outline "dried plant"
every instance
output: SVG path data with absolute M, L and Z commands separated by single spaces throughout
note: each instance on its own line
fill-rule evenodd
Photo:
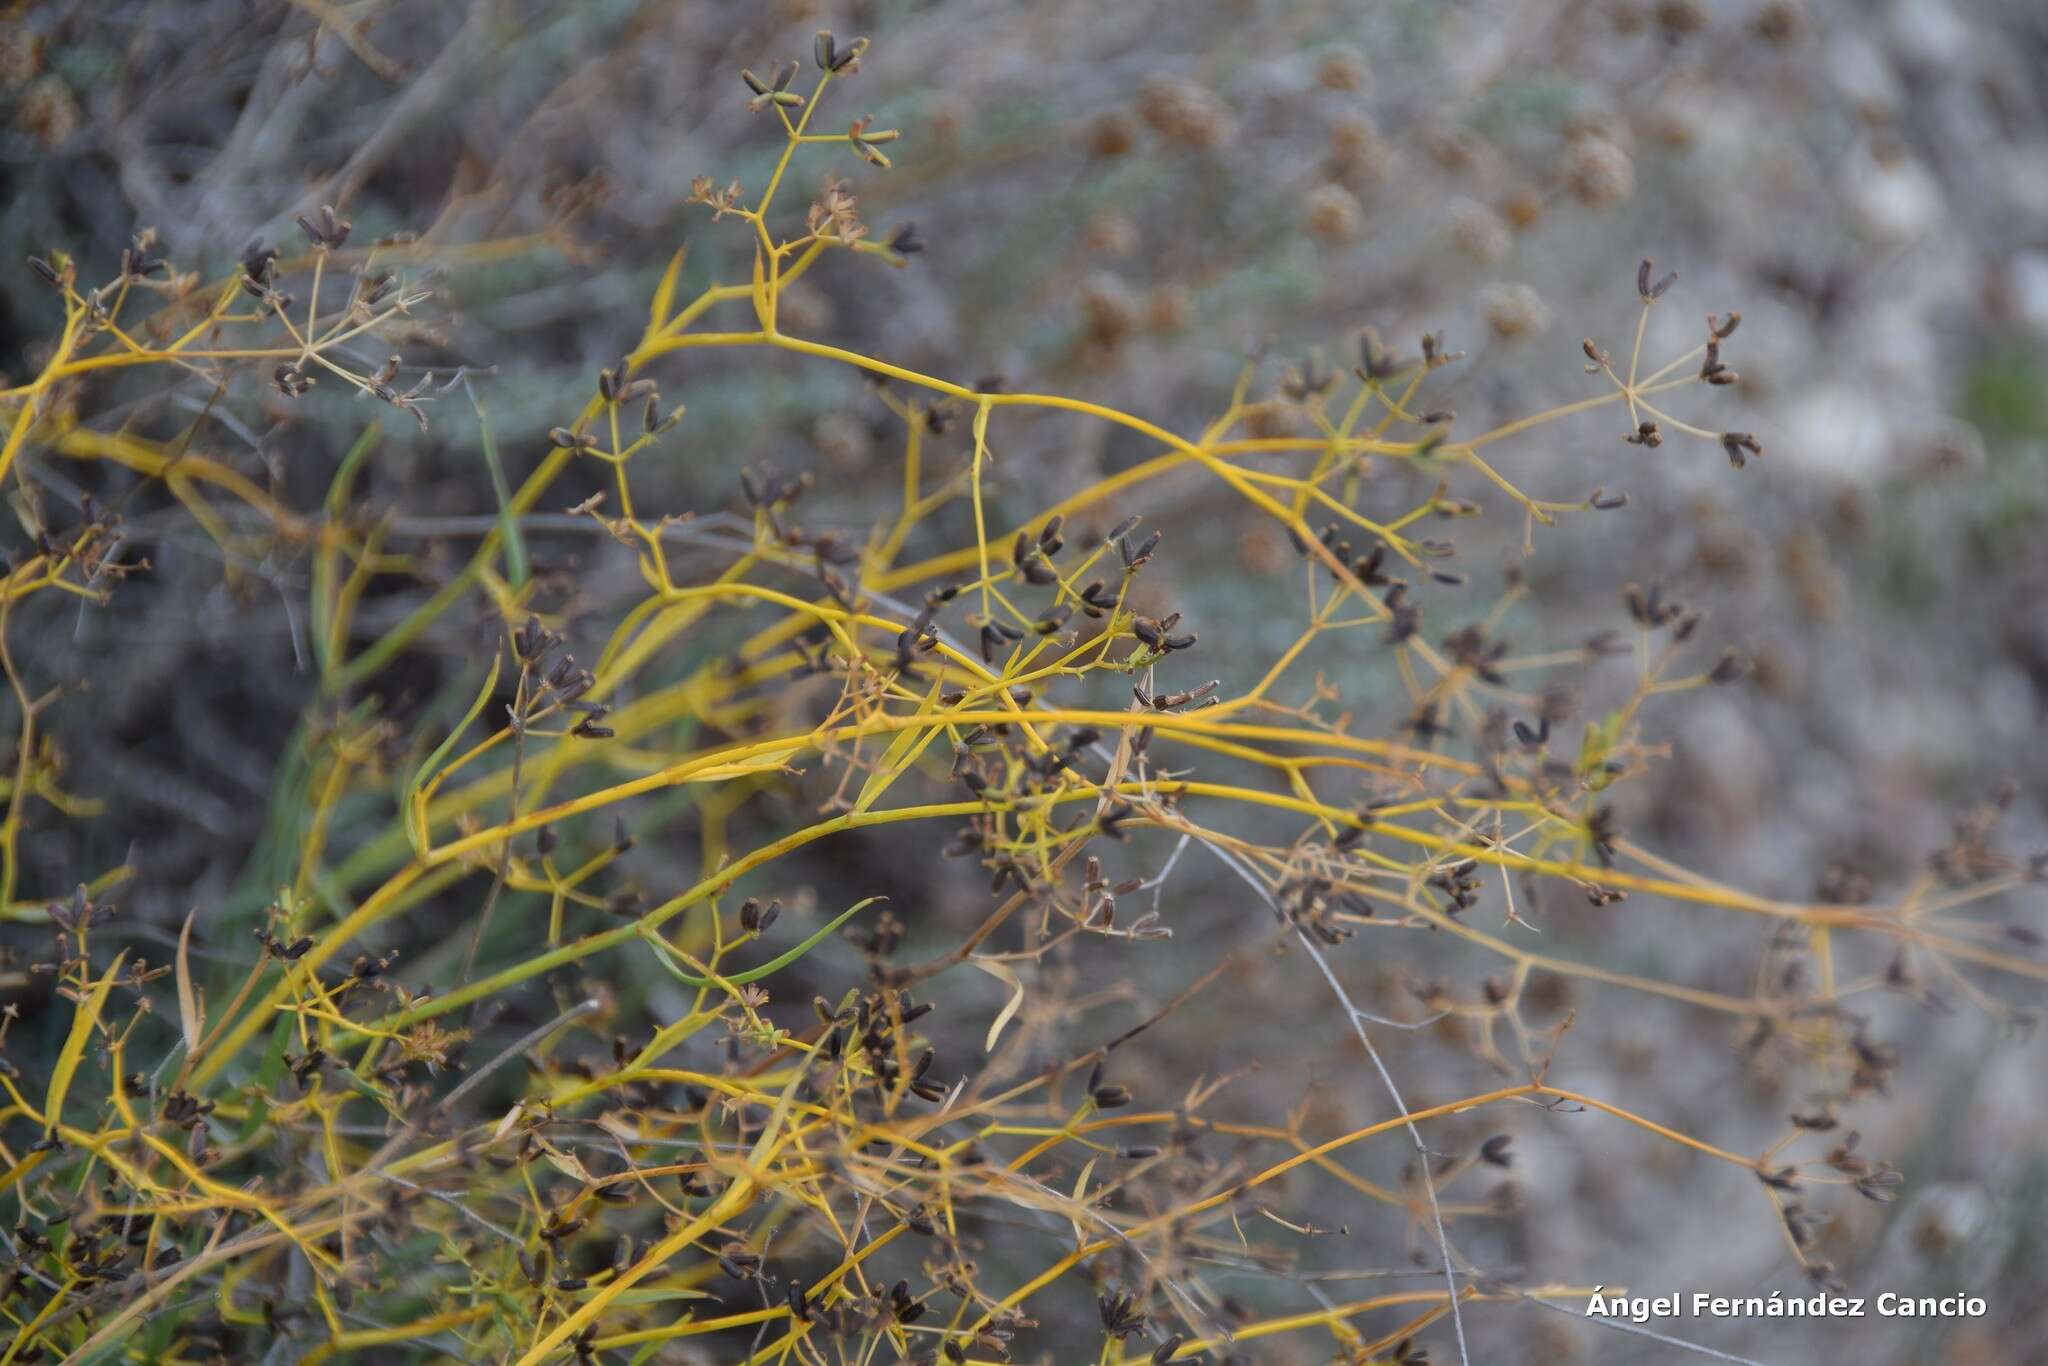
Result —
M 1590 395 L 1475 433 L 1433 397 L 1461 355 L 1441 336 L 1347 340 L 1342 364 L 1308 348 L 1267 393 L 1256 359 L 1199 431 L 988 377 L 965 384 L 836 346 L 785 325 L 792 290 L 842 256 L 907 267 L 926 244 L 912 224 L 871 230 L 851 185 L 831 176 L 800 214 L 789 188 L 816 167 L 888 169 L 899 131 L 819 112 L 859 70 L 867 45 L 819 34 L 811 65 L 755 68 L 733 99 L 783 136 L 765 185 L 698 179 L 692 198 L 751 246 L 752 275 L 682 298 L 678 250 L 634 339 L 547 434 L 501 452 L 472 373 L 409 362 L 437 305 L 422 241 L 361 242 L 333 207 L 302 216 L 304 244 L 251 246 L 229 278 L 206 285 L 139 236 L 109 279 L 61 254 L 29 263 L 62 306 L 62 326 L 33 377 L 6 390 L 0 466 L 33 542 L 0 583 L 0 649 L 19 727 L 0 838 L 0 906 L 37 944 L 4 966 L 11 990 L 43 978 L 65 1004 L 53 1048 L 7 1024 L 0 1186 L 15 1203 L 0 1303 L 15 1332 L 1 1360 L 257 1360 L 286 1339 L 307 1360 L 1263 1361 L 1284 1342 L 1350 1363 L 1467 1360 L 1466 1310 L 1582 1297 L 1609 1268 L 1478 1266 L 1462 1232 L 1514 1212 L 1515 1137 L 1604 1123 L 1755 1179 L 1750 1217 L 1782 1226 L 1789 1266 L 1830 1287 L 1829 1207 L 1893 1197 L 1899 1168 L 1859 1150 L 1849 1112 L 1883 1095 L 1900 1058 L 1860 1005 L 1880 991 L 2032 1021 L 1991 989 L 2048 975 L 2020 933 L 1998 938 L 1972 912 L 2045 870 L 1997 848 L 1994 807 L 1968 816 L 1926 877 L 1886 903 L 1850 868 L 1799 904 L 1674 866 L 1632 837 L 1615 794 L 1660 758 L 1650 703 L 1746 677 L 1701 616 L 1657 586 L 1617 585 L 1617 628 L 1594 640 L 1531 650 L 1508 634 L 1525 579 L 1459 569 L 1455 524 L 1502 510 L 1535 532 L 1625 506 L 1606 485 L 1562 502 L 1525 491 L 1495 464 L 1495 448 L 1575 413 L 1614 416 L 1612 460 L 1658 446 L 1743 469 L 1763 446 L 1706 418 L 1732 382 L 1737 313 L 1708 315 L 1683 355 L 1645 356 L 1646 323 L 1675 287 L 1644 260 L 1622 344 L 1582 343 Z M 117 464 L 165 488 L 231 566 L 301 555 L 319 696 L 289 738 L 276 819 L 290 873 L 240 952 L 204 906 L 162 950 L 111 904 L 135 869 L 81 867 L 76 892 L 24 884 L 22 842 L 31 803 L 88 828 L 94 813 L 44 716 L 62 689 L 23 648 L 22 620 L 66 596 L 101 603 L 147 582 L 119 506 L 51 515 L 24 463 L 26 456 Z M 139 372 L 310 405 L 347 390 L 424 428 L 456 398 L 475 412 L 496 513 L 461 563 L 438 563 L 360 488 L 392 437 L 373 420 L 308 508 L 190 443 L 131 430 L 110 397 Z M 708 350 L 856 369 L 901 438 L 899 511 L 874 529 L 836 528 L 830 484 L 769 469 L 732 470 L 744 507 L 694 518 L 635 497 L 634 471 L 657 459 L 728 465 L 659 387 Z M 1659 996 L 1739 1027 L 1754 1053 L 1800 1069 L 1815 1097 L 1757 1151 L 1550 1079 L 1574 1045 L 1560 983 Z M 1222 1035 L 1230 979 L 1279 952 L 1292 956 L 1304 1016 L 1350 1030 L 1379 1122 L 1324 1132 L 1310 1105 L 1257 1122 L 1217 1112 L 1234 1074 L 1166 1076 L 1122 1065 L 1145 1032 L 1197 1012 Z M 1293 546 L 1269 571 L 1300 590 L 1290 645 L 1177 601 L 1161 567 L 1218 554 L 1218 524 L 1145 518 L 1147 492 L 1193 471 Z M 1634 899 L 1673 904 L 1653 933 L 1687 935 L 1699 916 L 1746 917 L 1771 927 L 1768 959 L 1746 995 L 1535 948 L 1543 922 Z M 845 877 L 799 896 L 782 872 L 805 849 L 885 827 L 903 881 L 938 885 L 943 854 L 980 866 L 989 893 L 968 924 Z M 1006 427 L 1048 412 L 1122 428 L 1150 453 L 1083 488 L 1003 467 Z M 1425 1271 L 1405 1287 L 1326 1294 L 1299 1251 L 1341 1221 L 1413 1247 Z M 1408 1101 L 1399 1056 L 1419 1031 L 1456 1041 L 1501 1074 L 1496 1088 Z M 1120 1034 L 1085 1035 L 1086 968 L 1136 964 L 1178 985 Z M 465 698 L 412 733 L 381 710 L 394 670 L 451 651 L 468 669 Z M 1160 136 L 1199 150 L 1230 139 L 1231 119 L 1200 87 L 1155 80 L 1138 107 Z M 624 546 L 640 576 L 623 606 L 529 544 L 568 526 Z M 1227 940 L 1171 912 L 1176 878 L 1220 877 L 1256 921 Z M 635 840 L 671 838 L 683 811 L 702 848 L 695 880 L 649 891 L 630 872 Z M 1634 666 L 1621 704 L 1574 728 L 1569 681 L 1614 655 Z M 1360 965 L 1421 963 L 1427 945 L 1457 978 L 1410 974 L 1410 1000 L 1367 1011 Z M 1612 197 L 1629 164 L 1593 139 L 1575 153 L 1574 194 Z M 1526 289 L 1486 301 L 1496 334 L 1536 339 L 1551 310 Z M 783 1007 L 835 937 L 863 960 L 794 1015 Z M 1358 230 L 1352 194 L 1332 185 L 1301 205 L 1326 237 Z M 1894 957 L 1881 981 L 1836 972 L 1844 941 L 1875 941 Z M 1391 702 L 1352 685 L 1367 660 L 1389 660 L 1403 688 Z M 1342 1213 L 1279 1198 L 1311 1175 L 1345 1195 Z M 1363 1155 L 1393 1146 L 1407 1163 L 1396 1186 L 1366 1176 Z M 372 625 L 365 606 L 424 584 L 417 606 Z M 1430 490 L 1410 507 L 1381 507 L 1404 466 Z M 755 808 L 780 828 L 757 844 L 730 837 Z M 560 490 L 594 469 L 604 486 L 565 509 Z M 1467 215 L 1479 251 L 1507 231 Z M 1333 58 L 1325 86 L 1362 79 Z

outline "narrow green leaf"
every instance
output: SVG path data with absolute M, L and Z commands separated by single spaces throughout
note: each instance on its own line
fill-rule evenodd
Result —
M 711 1292 L 689 1288 L 635 1287 L 618 1294 L 611 1302 L 620 1305 L 661 1303 L 681 1300 L 706 1299 L 717 1298 Z
M 629 1366 L 645 1366 L 665 1349 L 670 1343 L 660 1339 L 648 1343 L 630 1359 Z M 693 1320 L 694 1315 L 687 1315 L 677 1323 L 687 1323 Z
M 331 633 L 339 586 L 336 581 L 340 551 L 324 548 L 313 557 L 311 604 L 311 631 L 316 659 L 324 678 L 333 668 Z M 377 443 L 381 425 L 373 419 L 340 462 L 330 483 L 324 506 L 330 524 L 339 520 L 345 512 L 357 472 Z
M 452 753 L 460 738 L 483 710 L 494 690 L 502 663 L 502 649 L 494 654 L 493 662 L 483 685 L 464 717 L 437 748 L 413 773 L 403 790 L 401 818 L 415 855 L 424 856 L 428 849 L 424 801 L 421 794 L 429 777 Z
M 280 1013 L 257 1071 L 256 1080 L 259 1088 L 264 1091 L 274 1089 L 282 1079 L 284 1068 L 284 1058 L 294 1034 L 294 1019 L 289 1013 Z
M 734 985 L 742 985 L 760 980 L 794 963 L 858 912 L 885 897 L 870 897 L 855 904 L 801 943 L 766 964 L 734 974 L 720 974 L 723 982 Z M 649 934 L 644 938 L 664 968 L 680 981 L 695 987 L 709 987 L 717 984 L 712 978 L 693 975 L 682 968 L 655 935 Z
M 345 508 L 357 472 L 377 444 L 381 431 L 380 422 L 373 419 L 344 456 L 337 468 L 328 491 L 325 506 L 329 515 L 339 515 Z
M 515 590 L 523 588 L 530 577 L 529 562 L 517 519 L 512 510 L 512 497 L 488 418 L 480 400 L 465 374 L 462 383 L 477 415 L 483 455 L 489 472 L 498 509 L 499 525 L 508 579 Z
M 285 1069 L 284 1058 L 293 1037 L 295 1021 L 291 1014 L 280 1012 L 257 1070 L 254 1088 L 246 1117 L 239 1133 L 237 1143 L 247 1143 L 258 1133 L 267 1119 L 267 1096 L 278 1088 Z

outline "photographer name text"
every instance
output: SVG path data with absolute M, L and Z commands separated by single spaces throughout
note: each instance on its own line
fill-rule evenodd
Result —
M 1768 1295 L 1732 1296 L 1700 1292 L 1645 1296 L 1605 1293 L 1605 1284 L 1595 1286 L 1584 1311 L 1584 1316 L 1623 1319 L 1639 1324 L 1662 1318 L 1937 1318 L 1984 1317 L 1989 1310 L 1985 1299 L 1975 1295 L 1913 1296 L 1888 1291 L 1872 1297 L 1819 1294 L 1801 1296 L 1774 1292 Z

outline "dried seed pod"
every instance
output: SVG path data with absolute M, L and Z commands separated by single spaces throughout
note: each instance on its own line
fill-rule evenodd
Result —
M 759 934 L 768 931 L 779 919 L 781 908 L 779 900 L 771 900 L 766 907 L 760 907 L 756 901 L 750 900 L 742 909 L 741 918 L 743 926 L 752 932 Z M 754 907 L 754 914 L 749 918 L 747 907 Z
M 323 205 L 314 215 L 298 215 L 295 220 L 315 246 L 323 250 L 339 249 L 345 242 L 353 225 L 349 221 L 338 217 L 332 205 Z
M 1654 264 L 1650 258 L 1645 258 L 1641 261 L 1637 274 L 1637 287 L 1642 302 L 1647 305 L 1662 297 L 1677 280 L 1677 272 L 1670 272 L 1653 282 L 1652 275 Z
M 1742 432 L 1726 432 L 1721 435 L 1721 444 L 1732 465 L 1739 469 L 1745 467 L 1749 455 L 1761 456 L 1763 448 L 1753 434 Z
M 839 48 L 831 31 L 819 30 L 814 37 L 814 61 L 821 71 L 836 73 L 859 69 L 856 64 L 866 45 L 866 39 L 859 39 L 846 48 Z
M 1150 560 L 1163 536 L 1162 532 L 1154 531 L 1147 539 L 1135 547 L 1125 537 L 1118 537 L 1117 542 L 1121 558 L 1127 573 L 1134 573 Z

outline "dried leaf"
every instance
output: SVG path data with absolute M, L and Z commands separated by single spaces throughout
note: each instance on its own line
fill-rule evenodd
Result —
M 967 961 L 974 966 L 1008 984 L 1012 990 L 1010 998 L 992 1023 L 985 1040 L 985 1052 L 993 1050 L 1001 1033 L 1023 1004 L 1025 997 L 1025 986 L 1016 971 L 1001 961 L 971 955 Z
M 181 1024 L 189 1059 L 198 1048 L 202 1037 L 203 1019 L 197 993 L 192 981 L 189 963 L 189 941 L 196 910 L 196 906 L 187 916 L 179 935 L 176 958 L 176 983 Z
M 650 306 L 650 331 L 660 331 L 668 319 L 680 274 L 686 257 L 687 249 L 686 243 L 675 252 L 658 285 Z
M 107 997 L 119 974 L 125 950 L 114 959 L 107 973 L 78 1005 L 71 1028 L 52 1074 L 44 1108 L 45 1133 L 54 1133 L 61 1120 L 61 1111 L 64 1100 L 104 1006 Z

